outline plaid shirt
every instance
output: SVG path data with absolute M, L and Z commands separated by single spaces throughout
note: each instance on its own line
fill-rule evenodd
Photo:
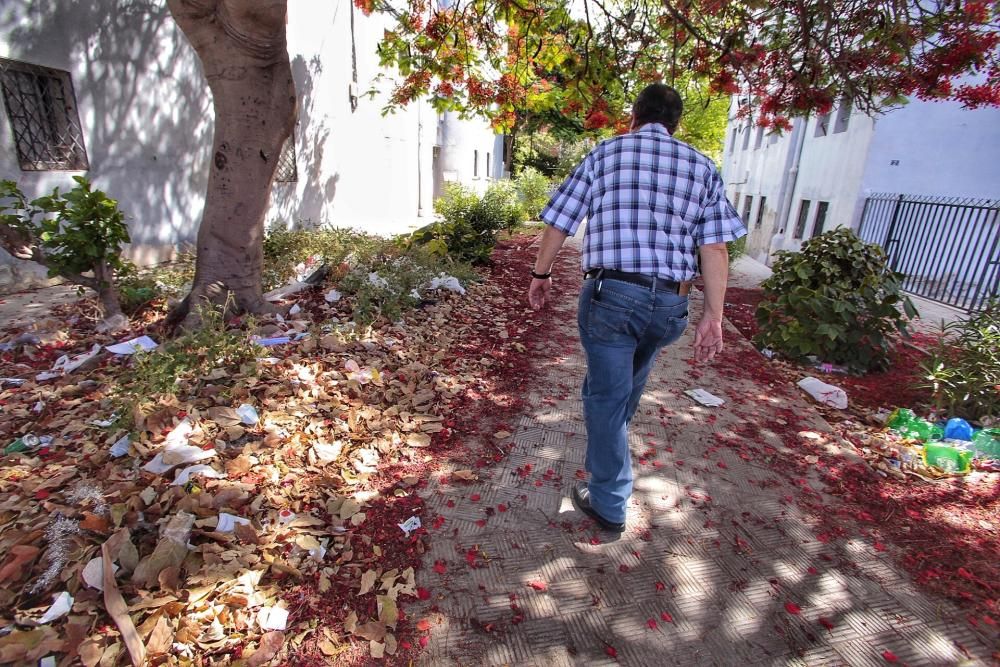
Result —
M 702 245 L 732 241 L 746 235 L 746 230 L 738 214 L 725 197 L 723 182 L 713 162 L 683 142 L 673 139 L 662 124 L 646 124 L 636 132 L 605 140 L 592 150 L 555 193 L 541 214 L 542 221 L 571 236 L 575 234 L 583 218 L 588 219 L 583 245 L 582 270 L 602 268 L 652 275 L 674 281 L 691 280 L 697 273 L 697 248 Z

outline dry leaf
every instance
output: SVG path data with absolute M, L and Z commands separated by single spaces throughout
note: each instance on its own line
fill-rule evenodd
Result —
M 319 642 L 318 647 L 322 653 L 326 656 L 334 656 L 339 652 L 337 648 L 330 640 L 324 639 Z
M 284 643 L 284 633 L 279 631 L 272 631 L 264 634 L 261 638 L 257 650 L 246 661 L 247 667 L 259 667 L 271 661 L 282 647 Z
M 103 563 L 104 585 L 104 601 L 106 610 L 116 624 L 127 647 L 134 666 L 139 667 L 145 662 L 145 648 L 128 613 L 126 605 L 118 589 L 114 573 L 111 552 L 117 550 L 123 540 L 127 540 L 129 534 L 127 529 L 121 529 L 104 543 L 101 548 Z
M 376 581 L 377 577 L 377 573 L 373 570 L 369 569 L 361 577 L 360 589 L 357 595 L 361 596 L 370 592 Z
M 385 644 L 372 640 L 370 643 L 370 651 L 371 657 L 376 659 L 380 659 L 384 657 L 385 648 Z
M 502 430 L 493 434 L 495 438 L 500 440 L 508 438 L 512 435 L 510 431 Z
M 469 470 L 459 470 L 453 472 L 451 476 L 457 479 L 467 481 L 474 481 L 478 480 L 478 476 L 473 471 Z
M 146 650 L 149 655 L 158 655 L 167 653 L 169 650 L 173 641 L 174 635 L 170 622 L 166 616 L 161 615 L 149 636 L 146 645 Z
M 419 448 L 428 447 L 431 443 L 431 437 L 425 433 L 421 433 L 413 432 L 407 438 L 407 443 L 410 447 Z
M 380 641 L 385 637 L 386 629 L 382 623 L 376 621 L 372 621 L 356 627 L 353 634 L 359 637 L 372 641 Z
M 379 620 L 386 626 L 394 629 L 398 620 L 398 610 L 396 602 L 390 596 L 382 595 L 377 597 L 377 601 Z
M 225 428 L 241 424 L 242 419 L 237 411 L 230 407 L 213 407 L 206 411 L 206 416 L 221 427 Z

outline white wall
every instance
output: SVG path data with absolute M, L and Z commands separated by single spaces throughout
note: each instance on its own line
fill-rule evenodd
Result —
M 438 140 L 441 150 L 441 169 L 444 182 L 460 182 L 470 186 L 478 192 L 483 192 L 491 180 L 502 176 L 503 170 L 502 139 L 494 133 L 487 122 L 479 120 L 462 120 L 456 112 L 445 112 L 439 119 Z
M 910 194 L 1000 199 L 1000 108 L 965 109 L 958 102 L 913 100 L 908 104 L 881 117 L 876 121 L 874 137 L 862 186 L 865 191 Z
M 788 133 L 772 141 L 772 137 L 765 131 L 760 147 L 756 148 L 758 130 L 746 121 L 737 121 L 733 118 L 737 109 L 734 105 L 727 130 L 722 171 L 728 198 L 746 222 L 748 231 L 747 250 L 749 255 L 761 261 L 765 260 L 771 239 L 778 227 L 781 187 L 788 156 L 793 147 Z M 745 216 L 747 197 L 753 197 L 749 214 Z M 762 197 L 766 200 L 761 212 Z M 747 149 L 742 148 L 746 139 Z
M 8 1 L 0 12 L 0 55 L 71 72 L 90 165 L 89 178 L 119 202 L 128 217 L 133 241 L 132 252 L 138 261 L 153 261 L 167 257 L 174 246 L 193 239 L 202 208 L 212 130 L 210 100 L 196 58 L 162 2 L 154 0 L 97 0 L 89 3 Z M 29 197 L 47 193 L 55 186 L 65 189 L 72 186 L 71 175 L 83 173 L 59 171 L 23 172 L 19 169 L 9 121 L 4 110 L 0 119 L 0 177 L 16 180 Z M 0 249 L 0 264 L 16 264 L 20 273 L 38 272 L 30 263 L 14 262 Z
M 88 177 L 119 202 L 128 219 L 132 237 L 131 256 L 140 263 L 162 262 L 195 238 L 203 207 L 213 126 L 211 98 L 196 56 L 160 0 L 95 0 L 90 3 L 13 1 L 0 8 L 0 55 L 71 72 L 90 165 Z M 396 114 L 382 116 L 385 96 L 392 88 L 390 78 L 377 84 L 384 93 L 371 100 L 366 94 L 380 72 L 376 47 L 386 25 L 386 18 L 354 10 L 354 41 L 357 60 L 357 108 L 352 111 L 349 93 L 352 80 L 351 1 L 299 0 L 289 4 L 288 47 L 299 100 L 299 115 L 296 127 L 298 182 L 274 184 L 267 222 L 289 227 L 322 224 L 357 227 L 378 234 L 400 233 L 431 221 L 433 213 L 433 155 L 439 117 L 426 102 L 413 103 Z M 451 145 L 459 180 L 485 187 L 486 153 L 490 153 L 493 171 L 502 159 L 487 121 L 452 119 Z M 0 178 L 14 179 L 30 197 L 72 186 L 72 171 L 20 172 L 5 111 L 0 119 Z M 0 266 L 16 266 L 19 272 L 35 271 L 29 263 L 14 261 L 0 249 Z M 473 150 L 480 150 L 480 179 L 474 181 L 471 172 Z

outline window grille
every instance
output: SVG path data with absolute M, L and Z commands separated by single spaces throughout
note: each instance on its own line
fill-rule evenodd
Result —
M 765 207 L 767 199 L 765 195 L 760 198 L 759 204 L 754 226 L 756 230 L 757 229 L 761 228 L 765 211 Z
M 749 226 L 750 217 L 754 196 L 747 195 L 745 199 L 743 213 L 742 218 L 745 228 Z
M 852 111 L 852 103 L 851 99 L 846 97 L 841 99 L 840 105 L 838 109 L 833 132 L 836 133 L 840 133 L 844 132 L 848 129 L 850 118 Z
M 64 170 L 87 170 L 89 166 L 72 83 L 69 72 L 11 60 L 0 57 L 0 86 L 11 127 L 20 167 L 22 171 Z
M 827 136 L 829 130 L 830 112 L 817 117 L 817 121 L 814 136 L 817 137 Z
M 764 127 L 758 125 L 757 131 L 754 148 L 755 150 L 761 148 L 763 144 L 764 131 Z
M 289 136 L 284 143 L 279 157 L 275 175 L 275 182 L 297 182 L 297 155 L 294 132 Z
M 793 239 L 802 239 L 808 218 L 811 201 L 810 200 L 802 199 L 800 205 L 799 213 L 794 233 Z
M 816 215 L 811 236 L 812 237 L 818 236 L 824 232 L 824 228 L 829 206 L 829 202 L 822 201 L 818 203 Z

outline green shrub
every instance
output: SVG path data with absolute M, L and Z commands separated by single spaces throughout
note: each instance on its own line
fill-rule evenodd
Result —
M 727 248 L 730 264 L 746 254 L 747 234 L 738 239 L 727 243 Z
M 405 250 L 396 245 L 387 245 L 384 252 L 356 266 L 338 282 L 337 288 L 352 299 L 352 316 L 355 322 L 362 325 L 368 325 L 380 316 L 392 322 L 398 320 L 406 310 L 411 309 L 419 303 L 429 282 L 443 272 L 456 277 L 464 284 L 477 280 L 478 276 L 471 266 L 436 256 L 424 247 L 413 247 Z
M 822 361 L 843 365 L 856 372 L 885 368 L 895 332 L 907 335 L 906 321 L 917 314 L 910 300 L 900 292 L 902 275 L 888 270 L 885 255 L 880 246 L 865 243 L 848 228 L 840 228 L 810 239 L 799 252 L 777 252 L 772 276 L 763 283 L 764 299 L 758 306 L 755 316 L 761 329 L 754 342 L 799 360 L 813 354 Z
M 528 219 L 537 220 L 548 201 L 551 181 L 539 171 L 532 167 L 525 167 L 520 172 L 514 182 L 518 197 Z
M 202 326 L 166 342 L 149 352 L 136 353 L 123 380 L 117 385 L 115 400 L 117 411 L 127 420 L 135 406 L 160 396 L 177 394 L 182 385 L 189 389 L 200 383 L 212 381 L 213 371 L 217 375 L 216 380 L 255 373 L 258 347 L 247 341 L 247 330 L 227 327 L 220 308 L 198 307 Z M 254 328 L 252 320 L 244 323 L 248 331 Z
M 76 186 L 63 195 L 56 187 L 52 193 L 29 202 L 13 180 L 0 181 L 0 245 L 16 257 L 36 262 L 46 267 L 50 277 L 61 277 L 83 287 L 89 287 L 97 292 L 106 318 L 121 318 L 114 326 L 123 324 L 115 282 L 117 277 L 134 271 L 134 265 L 122 257 L 123 246 L 130 241 L 129 233 L 117 201 L 108 197 L 103 191 L 93 189 L 85 177 L 73 176 Z
M 926 380 L 925 387 L 932 390 L 938 410 L 950 416 L 960 416 L 974 421 L 1000 416 L 1000 305 L 1000 301 L 994 300 L 983 310 L 962 321 L 956 321 L 944 326 L 939 346 L 922 365 Z
M 385 246 L 385 239 L 347 229 L 323 228 L 290 230 L 273 227 L 267 230 L 263 243 L 264 261 L 263 278 L 264 290 L 269 291 L 287 283 L 296 273 L 296 267 L 315 257 L 318 262 L 333 265 L 339 264 L 350 255 L 367 255 L 378 252 L 378 248 Z
M 499 231 L 515 229 L 525 218 L 512 183 L 508 181 L 499 181 L 492 184 L 482 197 L 460 184 L 452 183 L 447 186 L 444 195 L 436 200 L 434 206 L 440 220 L 415 231 L 408 241 L 414 245 L 424 246 L 430 253 L 440 256 L 449 256 L 456 261 L 480 264 L 487 262 L 495 246 Z

